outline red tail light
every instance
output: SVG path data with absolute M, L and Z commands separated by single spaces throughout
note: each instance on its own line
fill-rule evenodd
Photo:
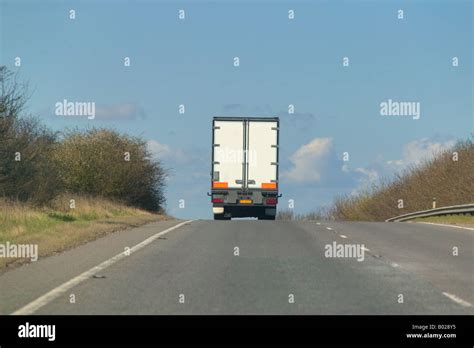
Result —
M 223 203 L 224 201 L 223 199 L 219 198 L 213 198 L 212 201 L 212 203 Z
M 266 200 L 266 204 L 271 205 L 276 205 L 277 203 L 277 198 L 267 198 Z

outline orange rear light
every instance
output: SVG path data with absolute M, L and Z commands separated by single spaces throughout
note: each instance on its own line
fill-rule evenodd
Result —
M 226 182 L 213 182 L 212 184 L 212 188 L 228 188 L 228 183 Z
M 266 189 L 277 189 L 277 183 L 262 183 L 261 186 L 261 188 Z

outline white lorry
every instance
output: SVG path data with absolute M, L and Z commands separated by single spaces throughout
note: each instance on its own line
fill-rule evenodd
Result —
M 212 159 L 211 182 L 211 199 L 213 207 L 214 220 L 229 220 L 233 217 L 253 217 L 266 220 L 274 220 L 279 196 L 278 191 L 279 126 L 279 119 L 275 117 L 214 117 L 212 131 Z

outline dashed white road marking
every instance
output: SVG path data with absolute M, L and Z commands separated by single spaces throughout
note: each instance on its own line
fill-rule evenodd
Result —
M 437 223 L 421 222 L 415 222 L 417 223 L 433 225 L 445 227 L 459 228 L 462 229 L 470 230 L 474 231 L 474 228 L 472 228 L 461 226 L 454 225 L 442 224 Z
M 12 313 L 12 315 L 29 315 L 56 299 L 75 286 L 87 279 L 89 279 L 95 274 L 103 270 L 122 259 L 141 249 L 160 237 L 165 234 L 195 220 L 187 220 L 163 231 L 157 233 L 139 243 L 127 250 L 114 256 L 107 260 L 57 287 L 21 308 Z
M 322 224 L 318 222 L 315 224 L 320 225 Z
M 467 307 L 471 307 L 472 305 L 472 304 L 462 299 L 455 295 L 445 292 L 443 292 L 443 296 L 444 295 L 453 301 L 461 305 L 462 306 Z
M 399 265 L 397 263 L 393 262 L 392 261 L 391 266 L 395 268 L 399 267 Z
M 341 234 L 340 237 L 345 239 L 348 237 L 346 236 Z
M 327 230 L 334 230 L 330 227 L 326 227 Z

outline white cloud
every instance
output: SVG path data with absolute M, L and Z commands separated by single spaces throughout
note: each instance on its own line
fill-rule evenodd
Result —
M 206 183 L 208 183 L 210 175 L 208 169 L 209 162 L 202 159 L 206 158 L 199 148 L 187 149 L 185 152 L 183 149 L 175 148 L 155 140 L 149 140 L 147 143 L 147 147 L 153 159 L 158 160 L 169 170 L 168 175 L 169 173 L 168 181 L 178 181 L 182 183 L 190 181 L 195 182 L 206 178 Z
M 361 190 L 379 182 L 381 177 L 390 178 L 396 173 L 401 171 L 409 166 L 416 166 L 421 164 L 425 161 L 435 158 L 439 154 L 447 150 L 455 145 L 456 141 L 452 139 L 446 140 L 441 140 L 438 138 L 421 138 L 407 143 L 402 147 L 401 158 L 394 160 L 384 160 L 381 158 L 366 167 L 362 167 L 354 169 L 353 172 L 359 173 L 361 176 L 357 178 L 358 186 L 355 187 L 352 193 L 357 193 Z
M 356 168 L 354 171 L 363 175 L 363 177 L 359 179 L 359 181 L 365 184 L 370 184 L 378 182 L 379 178 L 379 174 L 375 169 L 363 168 Z
M 158 141 L 154 140 L 149 140 L 147 143 L 148 150 L 150 151 L 153 157 L 156 157 L 161 159 L 164 158 L 170 157 L 172 152 L 170 147 L 166 144 L 159 143 Z
M 370 168 L 364 168 L 360 167 L 355 169 L 351 172 L 360 174 L 356 178 L 357 186 L 354 187 L 350 194 L 353 195 L 357 195 L 362 191 L 369 188 L 380 181 L 380 174 L 376 169 Z
M 410 165 L 418 165 L 437 156 L 439 154 L 447 150 L 455 145 L 455 140 L 436 141 L 429 138 L 421 138 L 423 139 L 414 140 L 404 145 L 402 152 L 402 158 L 400 159 L 387 161 L 387 164 L 395 170 L 405 168 Z
M 184 152 L 180 149 L 172 149 L 169 145 L 161 143 L 155 140 L 149 140 L 147 143 L 148 150 L 151 152 L 152 157 L 160 160 L 164 160 L 172 162 L 186 162 L 188 159 Z
M 330 156 L 332 145 L 332 138 L 315 138 L 310 142 L 302 146 L 289 158 L 293 166 L 291 169 L 283 173 L 282 176 L 296 182 L 320 182 Z

